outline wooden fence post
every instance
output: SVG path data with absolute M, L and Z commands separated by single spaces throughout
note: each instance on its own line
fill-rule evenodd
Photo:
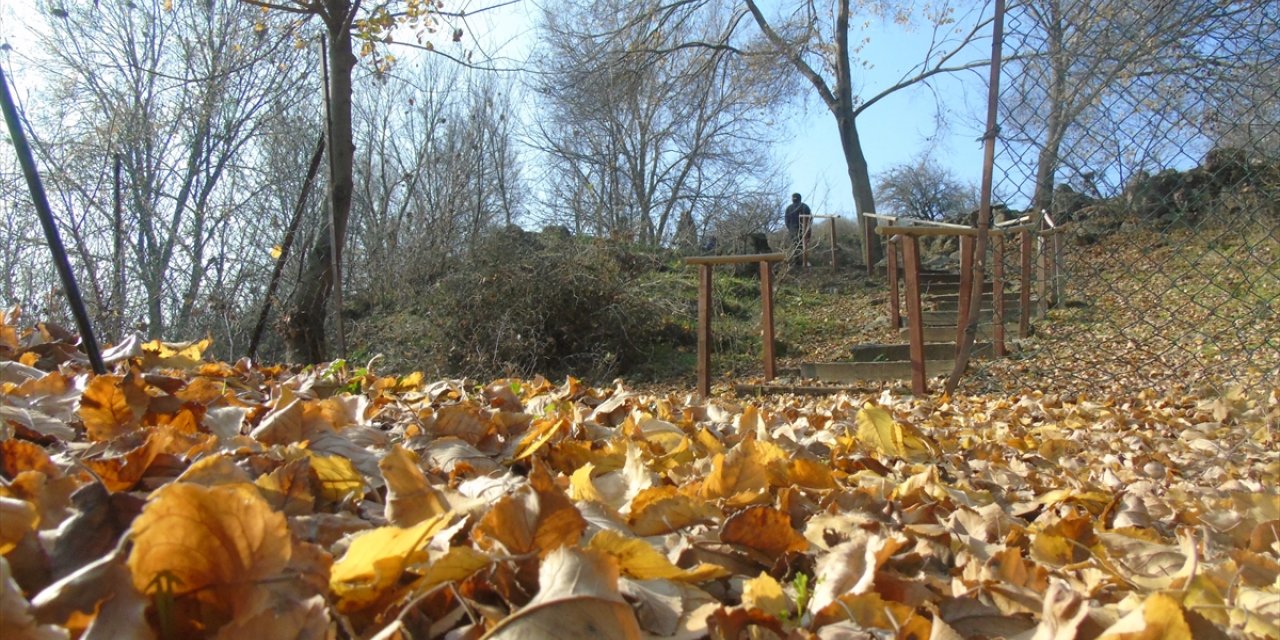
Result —
M 776 363 L 774 345 L 774 331 L 771 263 L 762 259 L 759 264 L 761 291 L 761 310 L 764 369 L 764 382 L 770 382 L 776 377 Z
M 1031 305 L 1030 300 L 1031 284 L 1031 265 L 1033 246 L 1030 230 L 1024 230 L 1020 232 L 1021 248 L 1021 261 L 1019 337 L 1024 339 L 1030 335 L 1030 321 Z
M 994 349 L 996 357 L 1006 357 L 1004 315 L 1004 234 L 995 234 L 992 239 L 993 265 L 992 271 L 993 285 L 993 335 Z
M 908 316 L 909 349 L 911 362 L 913 394 L 921 395 L 927 394 L 927 389 L 924 353 L 923 323 L 920 292 L 920 261 L 918 239 L 913 235 L 903 235 L 902 239 L 903 259 L 906 271 L 905 276 L 906 301 Z
M 890 327 L 896 333 L 901 325 L 899 298 L 899 281 L 897 253 L 896 244 L 893 237 L 888 237 L 885 242 L 886 256 L 886 266 L 889 289 L 889 313 Z
M 712 335 L 711 328 L 712 302 L 712 264 L 701 264 L 699 268 L 699 288 L 698 309 L 699 317 L 697 363 L 697 385 L 698 393 L 704 398 L 708 398 L 710 394 L 710 351 Z

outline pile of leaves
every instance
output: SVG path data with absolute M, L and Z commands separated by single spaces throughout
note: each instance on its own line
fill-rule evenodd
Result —
M 110 375 L 90 375 L 70 335 L 49 326 L 23 330 L 12 313 L 0 325 L 0 637 L 7 638 L 867 638 L 1035 638 L 1272 638 L 1280 636 L 1280 389 L 1261 400 L 1237 394 L 1211 398 L 1175 389 L 1069 398 L 1039 393 L 965 397 L 712 398 L 587 387 L 576 380 L 499 380 L 486 385 L 379 375 L 340 363 L 298 371 L 254 364 L 203 361 L 206 342 L 178 345 L 130 340 L 109 351 Z

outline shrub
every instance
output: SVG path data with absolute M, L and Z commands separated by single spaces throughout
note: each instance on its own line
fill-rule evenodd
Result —
M 656 345 L 695 339 L 681 321 L 683 293 L 668 290 L 649 293 L 646 285 L 666 268 L 664 256 L 599 241 L 586 241 L 549 234 L 531 234 L 514 227 L 492 232 L 480 241 L 470 257 L 437 283 L 429 294 L 427 314 L 437 355 L 448 372 L 472 375 L 570 374 L 598 380 L 632 372 L 644 362 Z

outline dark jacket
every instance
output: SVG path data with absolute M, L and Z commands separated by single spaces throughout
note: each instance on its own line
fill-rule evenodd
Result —
M 801 217 L 811 215 L 811 211 L 807 204 L 800 202 L 794 202 L 785 209 L 784 220 L 785 224 L 788 230 L 792 232 L 799 232 L 801 221 Z

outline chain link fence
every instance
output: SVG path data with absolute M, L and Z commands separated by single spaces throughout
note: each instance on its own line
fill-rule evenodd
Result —
M 1116 383 L 1134 389 L 1172 384 L 1270 394 L 1280 379 L 1280 73 L 1280 4 L 1272 2 L 1204 2 L 1200 0 L 1041 0 L 1012 4 L 1006 12 L 994 197 L 1014 210 L 1044 211 L 1048 223 L 1063 227 L 1059 246 L 1061 289 L 1031 284 L 1041 316 L 1013 358 L 980 364 L 976 378 L 1015 384 L 1022 377 L 1068 393 Z M 1056 248 L 1050 239 L 1037 240 L 1036 266 Z M 1018 275 L 1019 252 L 1007 251 L 1005 273 Z

